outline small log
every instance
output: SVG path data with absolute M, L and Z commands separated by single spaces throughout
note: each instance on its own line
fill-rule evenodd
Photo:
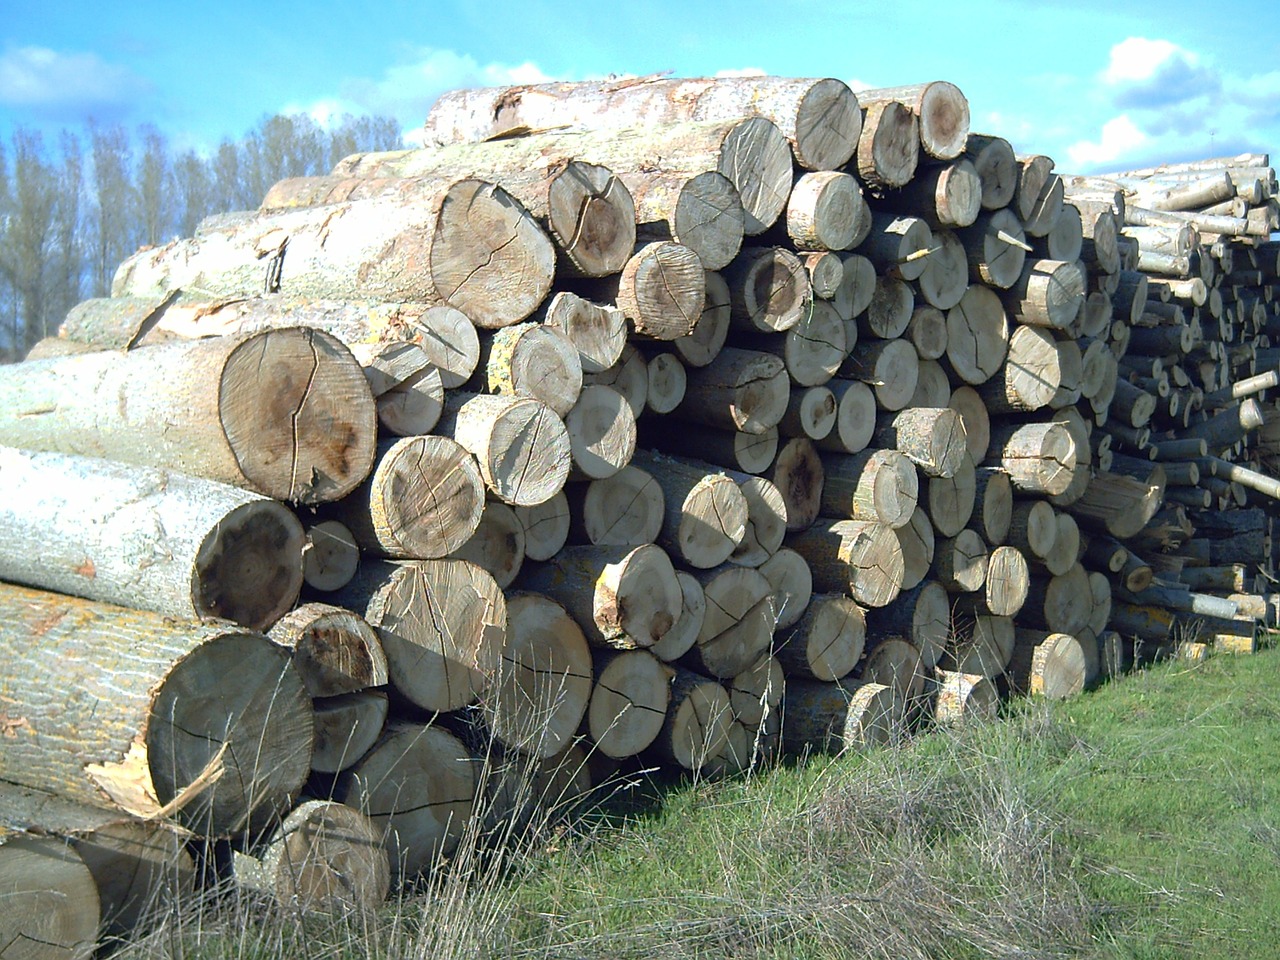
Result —
M 1052 548 L 1040 557 L 1046 569 L 1054 576 L 1060 576 L 1067 573 L 1080 557 L 1080 534 L 1075 519 L 1068 513 L 1057 513 L 1055 517 L 1055 532 Z
M 784 749 L 790 753 L 801 754 L 809 750 L 831 753 L 865 749 L 890 742 L 899 735 L 903 726 L 904 706 L 893 686 L 872 682 L 853 684 L 795 680 L 789 684 L 783 703 L 782 737 Z
M 349 351 L 335 339 L 312 329 L 288 328 L 243 337 L 174 342 L 122 353 L 111 351 L 5 366 L 0 374 L 0 441 L 24 448 L 103 457 L 131 464 L 171 469 L 248 489 L 274 499 L 314 503 L 342 498 L 358 485 L 373 466 L 377 415 L 365 375 Z
M 487 686 L 497 666 L 508 617 L 502 591 L 491 574 L 464 560 L 443 559 L 398 563 L 379 561 L 364 563 L 356 579 L 334 597 L 344 606 L 361 614 L 377 632 L 385 655 L 390 682 L 402 696 L 427 711 L 446 711 L 464 708 Z
M 858 453 L 865 449 L 871 441 L 876 424 L 876 405 L 873 390 L 862 382 L 836 378 L 826 384 L 836 398 L 836 420 L 834 428 L 827 436 L 816 441 L 820 449 L 843 453 Z
M 868 236 L 860 248 L 864 256 L 871 260 L 878 273 L 907 281 L 917 280 L 924 271 L 933 246 L 932 233 L 927 222 L 919 217 L 876 211 L 872 215 L 872 226 Z
M 1024 605 L 1028 594 L 1030 577 L 1028 565 L 1024 554 L 1015 547 L 1005 545 L 996 547 L 990 551 L 985 583 L 985 603 L 988 610 L 996 616 L 1015 617 Z
M 673 454 L 696 458 L 744 473 L 758 474 L 765 472 L 776 459 L 779 447 L 779 433 L 777 428 L 770 428 L 759 434 L 705 427 L 696 430 L 672 430 L 665 421 L 647 419 L 639 424 L 641 431 L 640 445 Z
M 1053 632 L 1068 633 L 1075 637 L 1088 626 L 1092 608 L 1090 587 L 1087 572 L 1077 563 L 1066 574 L 1049 578 L 1033 577 L 1030 582 L 1027 601 L 1022 610 L 1024 620 Z
M 927 156 L 939 160 L 951 160 L 961 155 L 968 147 L 970 114 L 968 100 L 956 85 L 943 81 L 904 86 L 863 90 L 857 94 L 860 103 L 867 107 L 882 100 L 891 99 L 909 108 L 918 119 L 920 147 Z
M 1022 223 L 1012 209 L 1001 209 L 979 215 L 971 226 L 956 231 L 964 246 L 973 280 L 1002 290 L 1015 286 L 1022 274 L 1028 248 Z
M 825 515 L 860 520 L 875 520 L 896 529 L 908 523 L 916 507 L 919 493 L 917 472 L 914 465 L 897 450 L 869 450 L 853 456 L 828 455 L 823 458 L 824 474 L 821 508 Z
M 781 548 L 786 532 L 788 515 L 786 501 L 776 486 L 768 480 L 762 477 L 734 474 L 733 478 L 739 485 L 747 504 L 747 521 L 743 538 L 730 556 L 730 562 L 750 567 L 758 567 Z
M 308 774 L 313 722 L 310 701 L 286 651 L 259 635 L 216 620 L 203 624 L 7 585 L 0 589 L 0 691 L 14 736 L 0 739 L 0 760 L 10 781 L 74 801 L 152 819 L 171 816 L 204 836 L 224 836 L 265 823 L 290 806 Z
M 731 322 L 743 331 L 765 333 L 785 332 L 796 325 L 809 309 L 813 298 L 812 287 L 802 261 L 785 247 L 769 247 L 747 247 L 721 272 L 730 292 Z
M 0 881 L 6 893 L 6 908 L 0 916 L 0 934 L 11 956 L 41 960 L 84 960 L 94 955 L 98 942 L 102 917 L 100 900 L 91 871 L 69 842 L 62 837 L 30 835 L 22 831 L 0 827 Z
M 327 592 L 338 590 L 350 582 L 359 566 L 360 556 L 359 548 L 348 528 L 338 520 L 326 520 L 309 526 L 306 530 L 306 543 L 303 549 L 303 576 L 306 586 L 318 591 Z
M 965 458 L 952 478 L 929 477 L 926 482 L 926 506 L 935 532 L 944 537 L 955 537 L 969 524 L 976 502 L 976 472 L 972 462 Z
M 1083 305 L 1085 294 L 1084 275 L 1075 262 L 1039 259 L 1026 262 L 1018 279 L 1008 290 L 1003 299 L 1012 317 L 1022 323 L 1065 331 L 1074 323 Z
M 1007 356 L 1001 369 L 978 390 L 987 409 L 993 413 L 1030 412 L 1046 406 L 1052 401 L 1060 386 L 1062 374 L 1056 340 L 1046 331 L 1036 327 L 1018 324 L 1009 339 Z
M 615 302 L 637 334 L 667 342 L 689 335 L 697 324 L 705 307 L 706 289 L 705 270 L 696 253 L 689 248 L 671 241 L 655 241 L 639 245 L 620 273 L 597 281 L 581 283 L 580 287 L 594 299 Z
M 482 346 L 482 358 L 485 368 L 487 392 L 501 395 L 530 397 L 544 403 L 558 415 L 564 417 L 577 401 L 583 385 L 583 371 L 577 348 L 561 328 L 545 323 L 526 322 L 512 325 L 497 331 Z
M 268 633 L 270 640 L 292 651 L 292 662 L 311 697 L 331 697 L 388 683 L 387 662 L 376 633 L 361 617 L 344 608 L 325 603 L 309 602 L 300 605 L 276 621 Z
M 841 254 L 842 273 L 840 284 L 831 300 L 843 320 L 852 320 L 868 309 L 875 294 L 877 275 L 874 267 L 866 257 L 859 254 Z
M 1049 699 L 1061 699 L 1079 694 L 1084 689 L 1086 669 L 1085 658 L 1079 639 L 1062 632 L 1049 633 L 1019 629 L 1017 633 L 1017 640 L 1009 667 L 1009 677 L 1014 688 L 1025 695 L 1045 697 Z
M 940 229 L 971 226 L 981 211 L 982 187 L 980 176 L 972 163 L 964 159 L 958 159 L 951 163 L 928 168 L 918 174 L 900 190 L 886 194 L 881 202 L 890 209 L 923 217 L 931 228 Z
M 462 742 L 439 726 L 401 722 L 389 724 L 378 744 L 356 765 L 338 779 L 334 798 L 370 817 L 388 857 L 393 879 L 409 879 L 428 870 L 453 853 L 475 815 L 478 765 Z
M 986 547 L 976 532 L 966 529 L 954 537 L 943 537 L 936 541 L 933 569 L 942 585 L 952 592 L 974 592 L 982 589 L 985 583 L 989 559 Z
M 873 636 L 896 635 L 904 637 L 918 650 L 924 670 L 931 670 L 937 664 L 952 633 L 952 624 L 950 600 L 943 586 L 935 580 L 926 580 L 904 591 L 895 602 L 885 607 L 867 611 L 867 625 Z
M 922 299 L 928 304 L 940 310 L 948 311 L 960 302 L 969 285 L 969 270 L 967 257 L 963 243 L 953 231 L 945 229 L 935 229 L 933 235 L 934 247 L 928 257 L 925 269 L 917 282 Z
M 652 474 L 632 464 L 610 477 L 583 484 L 570 484 L 568 505 L 570 517 L 569 536 L 575 543 L 588 543 L 597 545 L 632 546 L 656 542 L 664 519 L 664 492 Z M 552 559 L 550 554 L 537 559 Z
M 921 360 L 918 364 L 918 376 L 916 388 L 907 406 L 932 407 L 941 407 L 949 405 L 952 394 L 951 385 L 946 371 L 939 362 L 931 360 Z
M 975 491 L 973 517 L 973 527 L 991 547 L 1000 546 L 1008 540 L 1014 505 L 1012 486 L 1007 473 L 995 467 L 980 467 L 975 470 Z
M 490 573 L 501 588 L 505 589 L 513 583 L 519 573 L 526 555 L 523 525 L 512 508 L 498 501 L 485 502 L 483 513 L 477 528 L 465 542 L 449 554 L 450 558 L 468 561 Z
M 457 442 L 444 436 L 413 436 L 381 444 L 373 472 L 359 489 L 332 508 L 334 517 L 344 524 L 362 550 L 381 556 L 405 559 L 435 559 L 451 554 L 470 538 L 480 522 L 485 503 L 485 484 L 473 455 Z
M 864 106 L 861 131 L 856 152 L 857 171 L 861 181 L 877 192 L 903 186 L 913 177 L 919 160 L 919 120 L 911 109 L 893 100 L 883 100 Z
M 376 402 L 379 425 L 386 431 L 398 436 L 413 436 L 432 432 L 439 420 L 443 407 L 444 391 L 439 374 L 432 366 L 407 379 L 378 396 Z
M 648 375 L 647 362 L 644 356 L 635 345 L 627 343 L 613 366 L 596 374 L 584 374 L 584 386 L 593 385 L 602 385 L 611 387 L 623 396 L 631 408 L 634 417 L 639 418 L 647 408 Z
M 777 618 L 774 591 L 769 581 L 759 571 L 749 568 L 727 565 L 712 571 L 703 571 L 696 574 L 702 583 L 706 605 L 706 612 L 695 643 L 686 656 L 685 661 L 701 674 L 728 680 L 745 670 L 769 652 Z
M 595 680 L 586 714 L 587 731 L 593 743 L 606 756 L 617 759 L 636 755 L 649 746 L 657 737 L 665 720 L 670 698 L 670 687 L 675 671 L 647 650 L 633 650 L 598 656 L 595 661 Z
M 811 283 L 815 297 L 830 300 L 835 297 L 844 279 L 843 261 L 838 253 L 824 250 L 819 250 L 799 254 Z
M 678 668 L 671 687 L 671 698 L 662 728 L 652 747 L 658 756 L 686 770 L 698 770 L 723 749 L 732 723 L 732 709 L 729 695 L 720 683 L 687 670 Z
M 757 569 L 769 582 L 773 591 L 777 613 L 777 629 L 784 629 L 799 621 L 810 601 L 813 587 L 811 570 L 802 556 L 788 547 L 783 547 Z
M 876 276 L 871 299 L 864 313 L 859 315 L 859 323 L 852 326 L 855 331 L 861 328 L 869 335 L 886 340 L 901 337 L 906 330 L 914 311 L 914 293 L 910 284 L 895 276 Z M 851 350 L 859 338 L 850 333 L 847 328 L 846 337 Z
M 550 562 L 525 571 L 523 584 L 560 602 L 581 626 L 591 644 L 619 649 L 644 648 L 656 643 L 673 627 L 682 610 L 682 593 L 669 557 L 659 546 L 648 544 L 636 547 L 588 546 L 566 547 Z
M 785 677 L 782 667 L 774 655 L 764 657 L 734 677 L 728 685 L 735 722 L 759 730 L 770 723 L 770 718 L 778 717 L 778 708 L 784 695 Z
M 301 589 L 305 532 L 293 511 L 278 502 L 213 481 L 93 458 L 0 447 L 0 578 L 16 583 L 184 618 L 222 618 L 252 629 L 265 629 L 294 605 Z
M 658 170 L 638 170 L 623 174 L 620 178 L 632 195 L 635 205 L 637 239 L 642 242 L 665 240 L 674 241 L 694 251 L 707 270 L 720 270 L 737 255 L 742 243 L 746 218 L 741 197 L 734 183 L 720 172 L 710 170 L 695 174 L 668 174 Z
M 1008 474 L 1015 489 L 1027 493 L 1043 495 L 1062 494 L 1071 483 L 1076 465 L 1077 457 L 1075 442 L 1069 430 L 1063 423 L 1049 422 L 1020 425 L 1012 424 L 993 429 L 992 445 L 998 451 L 999 463 Z
M 787 675 L 822 681 L 837 681 L 850 674 L 862 656 L 866 637 L 866 619 L 864 611 L 850 598 L 841 594 L 821 594 L 813 597 L 805 613 L 795 625 L 782 632 L 776 642 L 775 654 Z
M 971 133 L 966 140 L 965 156 L 972 161 L 979 175 L 982 186 L 982 209 L 990 211 L 999 210 L 1009 205 L 1016 193 L 1018 168 L 1015 153 L 1007 140 L 996 136 Z
M 818 386 L 827 383 L 836 373 L 848 353 L 846 325 L 840 318 L 835 308 L 824 300 L 810 302 L 808 311 L 800 321 L 783 335 L 781 352 L 792 383 L 804 387 Z
M 733 479 L 706 464 L 638 451 L 633 462 L 652 477 L 662 490 L 664 505 L 663 520 L 657 541 L 667 550 L 691 566 L 701 569 L 712 568 L 726 561 L 745 538 L 749 507 L 740 487 Z
M 919 360 L 913 345 L 906 339 L 864 340 L 851 349 L 838 370 L 842 378 L 859 380 L 871 386 L 875 394 L 878 407 L 890 411 L 901 410 L 907 406 L 916 388 L 919 370 Z
M 601 479 L 614 475 L 631 461 L 636 445 L 636 418 L 625 396 L 612 387 L 601 384 L 591 384 L 583 389 L 578 399 L 563 421 L 568 438 L 572 463 L 571 474 L 575 479 Z
M 570 512 L 568 503 L 563 491 L 546 501 L 530 506 L 518 506 L 514 508 L 524 531 L 525 556 L 533 560 L 542 561 L 550 559 L 566 544 L 570 529 Z
M 787 436 L 802 436 L 817 441 L 826 438 L 835 427 L 837 418 L 837 405 L 835 395 L 829 387 L 824 385 L 802 388 L 792 388 L 787 410 L 779 425 L 779 432 Z
M 967 444 L 963 424 L 958 413 L 950 408 L 910 408 L 899 412 L 890 419 L 882 419 L 873 435 L 874 441 L 879 447 L 897 449 L 920 468 L 928 476 L 953 477 L 967 456 Z
M 568 291 L 560 291 L 553 294 L 543 305 L 534 317 L 542 323 L 561 332 L 576 349 L 582 374 L 600 373 L 617 362 L 626 343 L 625 315 L 615 306 L 594 303 Z
M 1004 308 L 998 296 L 985 286 L 975 285 L 967 289 L 958 305 L 947 312 L 947 360 L 957 376 L 967 384 L 976 385 L 983 383 L 1000 370 L 1006 356 L 1009 340 L 1009 326 Z
M 919 653 L 911 643 L 899 637 L 882 638 L 870 648 L 858 675 L 863 682 L 883 683 L 894 689 L 901 702 L 909 707 L 923 695 L 924 676 Z
M 894 529 L 878 522 L 821 519 L 810 528 L 794 536 L 788 544 L 807 561 L 812 569 L 814 586 L 825 592 L 847 592 L 864 607 L 880 607 L 892 602 L 902 589 L 904 572 L 903 549 Z
M 504 397 L 455 391 L 450 394 L 438 429 L 442 435 L 450 436 L 476 458 L 485 486 L 502 501 L 515 506 L 528 506 L 544 502 L 562 489 L 568 477 L 571 461 L 570 438 L 563 421 L 542 402 L 528 398 Z
M 1015 500 L 1011 514 L 1008 542 L 1025 555 L 1042 558 L 1052 551 L 1058 529 L 1055 511 L 1047 501 L 1037 499 Z
M 865 223 L 870 216 L 856 178 L 846 173 L 830 170 L 797 175 L 787 202 L 785 219 L 787 235 L 798 250 L 839 251 L 856 246 L 863 238 L 859 233 L 859 225 Z
M 935 703 L 933 715 L 935 722 L 946 725 L 996 719 L 1001 698 L 995 683 L 981 676 L 938 669 L 933 689 Z
M 663 416 L 673 411 L 683 398 L 687 384 L 687 376 L 685 368 L 678 355 L 672 352 L 659 352 L 650 357 L 647 365 L 648 385 L 646 397 L 647 410 Z
M 704 307 L 691 332 L 685 336 L 678 337 L 671 343 L 686 365 L 694 367 L 706 366 L 716 357 L 725 344 L 731 323 L 731 296 L 726 282 L 720 273 L 707 270 L 704 276 L 705 284 Z
M 825 473 L 821 458 L 813 443 L 803 438 L 792 438 L 782 445 L 773 465 L 766 472 L 766 477 L 780 492 L 786 507 L 787 529 L 792 532 L 808 528 L 819 516 Z
M 783 360 L 769 354 L 727 347 L 707 366 L 688 371 L 687 386 L 684 399 L 674 412 L 676 417 L 721 428 L 759 434 L 778 424 L 785 413 L 789 394 L 789 385 Z
M 664 662 L 673 662 L 684 656 L 694 644 L 701 630 L 706 613 L 706 598 L 701 582 L 688 571 L 676 571 L 676 578 L 682 594 L 682 608 L 675 622 L 665 635 L 647 649 Z
M 911 522 L 896 530 L 904 560 L 903 589 L 911 589 L 920 583 L 927 575 L 931 567 L 935 550 L 935 536 L 926 508 L 918 505 L 912 515 Z
M 940 664 L 947 669 L 991 679 L 1000 677 L 1008 666 L 1015 642 L 1014 619 L 977 612 L 975 607 L 958 606 L 954 618 L 952 643 Z
M 292 810 L 256 855 L 235 851 L 232 867 L 236 882 L 245 888 L 272 895 L 280 906 L 305 913 L 339 913 L 350 910 L 369 913 L 384 904 L 390 890 L 390 861 L 379 832 L 368 817 L 347 805 L 328 800 L 308 800 Z
M 492 681 L 479 698 L 480 712 L 488 731 L 503 747 L 536 758 L 549 758 L 563 750 L 581 723 L 591 698 L 593 682 L 592 657 L 585 634 L 566 609 L 548 597 L 534 592 L 515 592 L 507 599 L 508 623 L 499 666 Z
M 335 774 L 349 768 L 374 746 L 386 725 L 389 708 L 389 698 L 385 692 L 377 690 L 362 690 L 357 692 L 313 699 L 315 736 L 311 765 L 312 772 Z
M 965 432 L 968 456 L 973 465 L 980 464 L 985 460 L 990 443 L 990 419 L 986 405 L 978 391 L 972 387 L 966 385 L 957 387 L 953 390 L 946 405 L 959 412 Z

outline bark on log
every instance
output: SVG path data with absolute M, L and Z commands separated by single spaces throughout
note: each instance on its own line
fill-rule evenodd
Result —
M 971 133 L 966 141 L 965 156 L 973 162 L 982 183 L 982 209 L 990 211 L 999 210 L 1009 205 L 1015 195 L 1017 184 L 1017 162 L 1015 153 L 1007 140 L 996 136 Z
M 290 806 L 308 773 L 311 750 L 312 710 L 301 680 L 289 664 L 289 654 L 262 636 L 217 622 L 202 624 L 6 585 L 0 591 L 0 690 L 11 735 L 0 741 L 0 765 L 6 779 L 83 803 L 125 811 L 145 819 L 175 815 L 185 826 L 206 836 L 224 836 L 264 823 Z
M 871 214 L 866 207 L 859 184 L 854 176 L 833 170 L 800 174 L 795 180 L 787 204 L 785 222 L 787 235 L 798 250 L 828 251 L 846 250 L 858 245 L 864 238 Z
M 366 176 L 340 171 L 330 176 L 285 178 L 271 186 L 259 208 L 266 213 L 389 197 L 407 204 L 432 202 L 442 181 L 472 178 L 498 185 L 524 206 L 550 236 L 559 254 L 559 272 L 572 276 L 602 276 L 620 271 L 635 245 L 637 213 L 632 196 L 620 178 L 605 166 L 587 163 L 564 154 L 543 154 L 535 165 L 495 144 L 466 144 L 431 152 L 431 161 L 420 155 L 414 176 Z
M 386 658 L 389 680 L 397 691 L 419 707 L 431 711 L 455 711 L 471 703 L 487 685 L 497 668 L 507 624 L 506 603 L 492 575 L 467 561 L 446 559 L 396 563 L 381 561 L 365 563 L 356 579 L 334 597 L 343 605 L 361 614 L 377 632 Z
M 546 127 L 567 126 L 609 130 L 685 120 L 710 120 L 755 116 L 766 117 L 778 126 L 794 150 L 796 162 L 808 170 L 839 169 L 852 155 L 861 125 L 858 100 L 843 82 L 833 79 L 799 79 L 775 77 L 712 78 L 671 78 L 655 75 L 643 78 L 573 83 L 555 83 L 454 91 L 438 99 L 427 119 L 427 141 L 440 144 L 494 139 Z
M 516 592 L 507 599 L 508 624 L 497 671 L 479 699 L 480 712 L 489 733 L 505 748 L 543 760 L 560 752 L 567 745 L 583 718 L 593 691 L 592 654 L 581 627 L 560 604 L 538 593 Z
M 673 627 L 682 610 L 682 593 L 669 557 L 659 546 L 648 544 L 637 547 L 566 547 L 552 561 L 525 572 L 524 585 L 555 600 L 565 607 L 579 624 L 592 644 L 620 649 L 645 648 L 657 643 Z
M 305 533 L 293 512 L 278 502 L 222 484 L 170 472 L 92 458 L 0 448 L 0 578 L 7 581 L 183 618 L 223 618 L 254 630 L 265 629 L 294 605 L 301 589 Z
M 935 703 L 933 717 L 938 724 L 954 724 L 996 719 L 1000 701 L 998 689 L 992 681 L 977 675 L 938 670 L 933 686 Z
M 187 298 L 241 297 L 278 292 L 288 296 L 448 305 L 462 311 L 478 326 L 489 328 L 509 325 L 527 317 L 545 299 L 553 280 L 555 253 L 551 240 L 524 207 L 499 186 L 475 179 L 441 179 L 432 193 L 409 202 L 398 198 L 381 198 L 257 216 L 243 223 L 140 251 L 122 263 L 113 281 L 112 296 L 158 296 L 180 289 Z
M 530 397 L 544 403 L 563 418 L 577 401 L 583 385 L 583 371 L 577 348 L 562 330 L 550 324 L 527 322 L 513 325 L 494 332 L 481 346 L 487 392 L 501 395 Z
M 778 424 L 785 413 L 789 394 L 789 385 L 783 360 L 769 354 L 727 347 L 707 366 L 689 371 L 684 399 L 674 412 L 676 417 L 740 432 L 759 434 Z
M 919 492 L 918 478 L 915 466 L 898 450 L 870 450 L 854 456 L 829 455 L 823 458 L 824 474 L 821 509 L 825 515 L 860 520 L 875 520 L 896 529 L 908 523 L 917 505 Z
M 25 448 L 104 457 L 126 463 L 172 469 L 249 489 L 275 499 L 314 503 L 343 497 L 366 477 L 374 458 L 376 415 L 367 379 L 348 350 L 327 334 L 295 327 L 248 336 L 164 344 L 127 353 L 105 352 L 6 366 L 0 376 L 0 441 Z
M 659 757 L 687 770 L 697 770 L 721 752 L 728 737 L 733 718 L 730 696 L 720 683 L 679 667 L 672 682 L 671 697 L 663 727 L 652 748 Z

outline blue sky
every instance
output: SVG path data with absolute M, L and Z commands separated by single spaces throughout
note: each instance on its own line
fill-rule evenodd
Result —
M 0 137 L 19 124 L 50 130 L 85 122 L 158 125 L 178 147 L 211 148 L 224 137 L 239 138 L 265 115 L 285 111 L 309 112 L 321 120 L 341 111 L 393 115 L 411 138 L 438 93 L 457 87 L 669 71 L 682 77 L 753 71 L 782 75 L 842 78 L 854 86 L 888 86 L 943 78 L 957 84 L 970 99 L 974 130 L 1005 135 L 1020 152 L 1049 153 L 1062 171 L 1080 173 L 1253 150 L 1280 151 L 1280 15 L 1273 2 L 1165 2 L 1134 13 L 1135 3 L 1082 0 L 1031 4 L 1004 0 L 865 2 L 838 0 L 735 0 L 734 4 L 670 0 L 585 4 L 559 0 L 349 3 L 224 0 L 199 5 L 149 0 L 93 4 L 63 0 L 0 0 Z

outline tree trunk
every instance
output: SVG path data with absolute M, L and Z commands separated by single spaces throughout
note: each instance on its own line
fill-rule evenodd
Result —
M 353 808 L 331 800 L 308 800 L 291 811 L 257 855 L 235 852 L 233 866 L 236 881 L 247 888 L 272 895 L 281 907 L 306 913 L 373 912 L 385 902 L 390 888 L 390 861 L 380 833 L 368 817 Z
M 302 562 L 305 534 L 293 511 L 277 502 L 218 483 L 166 471 L 56 453 L 35 453 L 0 446 L 0 579 L 48 590 L 185 618 L 222 618 L 256 630 L 265 629 L 295 604 L 302 586 Z
M 565 607 L 581 627 L 592 644 L 619 649 L 647 648 L 663 638 L 676 622 L 682 611 L 682 593 L 669 557 L 659 546 L 648 544 L 637 547 L 566 547 L 550 562 L 525 571 L 523 583 L 530 589 L 547 595 Z
M 356 580 L 334 596 L 342 605 L 362 614 L 377 632 L 386 657 L 389 680 L 396 690 L 417 706 L 430 711 L 455 711 L 473 702 L 497 670 L 507 624 L 506 602 L 493 576 L 467 561 L 444 559 L 396 563 L 380 561 L 364 562 Z
M 278 292 L 293 297 L 412 302 L 456 307 L 481 328 L 501 327 L 523 320 L 544 300 L 552 284 L 555 248 L 532 216 L 501 187 L 476 179 L 443 179 L 414 199 L 380 198 L 257 216 L 238 224 L 135 253 L 117 269 L 112 296 L 159 296 L 181 288 L 187 298 L 243 297 Z
M 0 372 L 0 441 L 25 448 L 98 456 L 138 465 L 172 469 L 252 490 L 275 499 L 313 503 L 341 498 L 361 482 L 373 465 L 377 417 L 367 380 L 351 353 L 333 338 L 314 330 L 284 329 L 248 336 L 164 344 L 125 353 L 103 352 L 4 367 Z
M 363 551 L 382 556 L 403 559 L 437 559 L 453 553 L 471 537 L 479 525 L 485 504 L 485 483 L 472 453 L 447 436 L 414 436 L 380 444 L 378 458 L 369 479 L 353 494 L 333 506 L 332 512 L 347 528 Z
M 188 828 L 207 836 L 224 836 L 265 822 L 289 806 L 307 776 L 311 751 L 312 711 L 300 678 L 289 665 L 289 653 L 256 634 L 229 627 L 226 623 L 185 621 L 18 587 L 0 587 L 0 691 L 11 736 L 0 739 L 0 760 L 10 780 L 78 802 L 125 811 L 143 818 L 176 815 Z
M 331 176 L 286 178 L 272 185 L 259 208 L 266 213 L 376 199 L 394 199 L 406 204 L 433 202 L 441 182 L 472 178 L 498 185 L 518 201 L 549 235 L 559 254 L 559 271 L 569 276 L 601 276 L 618 272 L 631 254 L 636 238 L 636 209 L 628 188 L 607 167 L 584 162 L 565 154 L 546 154 L 530 165 L 527 157 L 514 158 L 498 143 L 457 145 L 432 152 L 430 164 L 420 155 L 414 176 L 365 176 L 340 172 Z
M 500 664 L 491 684 L 480 695 L 480 709 L 489 733 L 505 748 L 533 757 L 546 759 L 565 748 L 585 715 L 593 691 L 592 655 L 583 631 L 563 606 L 541 594 L 518 592 L 507 598 L 508 624 Z
M 595 658 L 595 680 L 587 712 L 587 731 L 596 747 L 606 756 L 618 759 L 636 755 L 649 746 L 661 732 L 671 695 L 670 683 L 676 671 L 645 649 L 610 654 L 597 654 Z

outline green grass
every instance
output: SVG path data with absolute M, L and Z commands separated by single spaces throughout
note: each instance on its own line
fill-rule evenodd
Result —
M 641 785 L 615 805 L 555 830 L 531 834 L 518 853 L 502 861 L 481 853 L 371 919 L 297 920 L 258 902 L 224 899 L 206 910 L 174 913 L 120 956 L 280 957 L 761 958 L 1270 958 L 1280 952 L 1280 652 L 1256 656 L 1158 664 L 1068 703 L 1016 703 L 1001 722 L 924 735 L 900 748 L 838 758 L 816 757 L 737 781 Z

